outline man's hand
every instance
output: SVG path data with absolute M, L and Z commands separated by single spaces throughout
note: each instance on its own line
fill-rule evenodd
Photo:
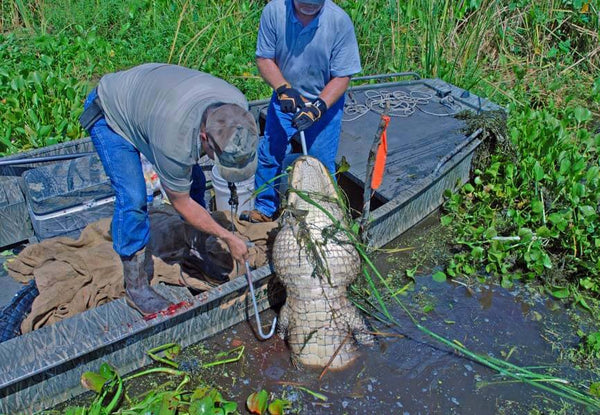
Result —
M 321 98 L 317 98 L 317 99 L 310 103 L 309 103 L 294 116 L 292 122 L 294 126 L 300 131 L 306 130 L 313 124 L 320 119 L 327 109 L 327 105 Z
M 243 240 L 236 236 L 232 232 L 226 237 L 221 238 L 227 243 L 232 257 L 241 264 L 243 264 L 247 258 L 249 253 L 247 244 Z
M 295 89 L 286 83 L 277 88 L 276 92 L 278 96 L 280 103 L 281 110 L 285 113 L 290 113 L 295 112 L 297 108 L 301 108 L 305 105 L 301 94 Z

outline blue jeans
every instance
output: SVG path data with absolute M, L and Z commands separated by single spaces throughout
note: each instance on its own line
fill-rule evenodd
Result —
M 255 209 L 268 216 L 274 216 L 279 206 L 279 196 L 278 192 L 280 180 L 287 180 L 286 176 L 274 180 L 274 178 L 282 174 L 288 165 L 301 154 L 291 154 L 291 141 L 294 135 L 298 134 L 298 130 L 292 126 L 292 119 L 294 114 L 282 112 L 275 92 L 271 99 L 267 112 L 264 136 L 259 144 L 258 153 L 258 165 L 255 176 L 255 190 L 265 186 L 257 196 L 255 202 Z M 335 178 L 335 163 L 340 137 L 344 103 L 343 95 L 319 120 L 305 131 L 306 148 L 308 154 L 320 160 Z
M 107 123 L 105 118 L 101 117 L 91 128 L 89 132 L 94 145 L 115 193 L 115 203 L 111 231 L 113 242 L 113 247 L 117 254 L 124 257 L 130 257 L 147 245 L 150 235 L 150 227 L 146 195 L 146 187 L 139 152 L 131 143 L 113 130 Z M 200 166 L 195 165 L 192 170 L 193 182 L 190 196 L 204 207 L 205 177 Z M 88 96 L 84 104 L 84 108 L 88 107 L 97 95 L 96 88 Z

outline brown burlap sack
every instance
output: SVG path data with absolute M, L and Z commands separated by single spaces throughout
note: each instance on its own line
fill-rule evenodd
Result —
M 86 310 L 124 296 L 122 266 L 118 255 L 114 252 L 110 235 L 110 219 L 104 219 L 86 226 L 77 240 L 64 237 L 53 238 L 28 246 L 12 261 L 7 264 L 9 275 L 23 284 L 34 278 L 40 293 L 33 303 L 32 310 L 23 323 L 21 328 L 23 333 L 51 324 Z M 244 267 L 233 266 L 226 244 L 214 237 L 200 233 L 182 220 L 173 209 L 162 209 L 151 212 L 151 238 L 148 247 L 153 254 L 155 269 L 152 285 L 161 282 L 173 285 L 187 286 L 197 291 L 206 291 L 216 284 L 214 275 L 207 275 L 207 271 L 218 271 L 232 278 L 243 274 Z M 235 231 L 242 239 L 252 242 L 249 261 L 252 267 L 258 267 L 267 263 L 269 255 L 268 250 L 278 223 L 255 224 L 235 220 Z M 214 212 L 213 217 L 224 226 L 230 227 L 229 214 L 224 212 Z

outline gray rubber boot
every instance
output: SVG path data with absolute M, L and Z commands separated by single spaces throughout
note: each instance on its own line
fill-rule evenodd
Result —
M 131 257 L 121 257 L 123 268 L 127 303 L 145 316 L 156 313 L 169 307 L 173 304 L 156 292 L 149 284 L 149 271 L 153 271 L 151 254 L 150 256 L 144 248 Z

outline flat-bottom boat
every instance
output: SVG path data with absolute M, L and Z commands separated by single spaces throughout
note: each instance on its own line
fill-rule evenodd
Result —
M 348 163 L 350 168 L 338 175 L 338 183 L 347 194 L 352 208 L 360 213 L 365 205 L 362 195 L 368 185 L 369 153 L 384 110 L 391 119 L 387 128 L 387 159 L 382 185 L 371 194 L 369 215 L 364 230 L 368 242 L 373 248 L 385 245 L 437 209 L 443 201 L 446 189 L 455 190 L 469 180 L 473 157 L 481 142 L 481 130 L 465 133 L 465 121 L 454 116 L 463 111 L 478 113 L 502 110 L 492 102 L 438 79 L 420 79 L 417 74 L 408 73 L 355 78 L 363 84 L 348 89 L 337 163 Z M 83 372 L 96 370 L 102 362 L 108 361 L 123 374 L 151 363 L 146 351 L 166 343 L 176 342 L 184 346 L 194 344 L 252 316 L 254 311 L 246 278 L 237 278 L 210 290 L 194 295 L 185 287 L 163 286 L 157 288 L 171 298 L 180 300 L 186 305 L 172 313 L 147 320 L 126 304 L 124 299 L 116 300 L 59 322 L 0 343 L 0 413 L 28 413 L 51 407 L 84 392 L 79 379 Z M 86 189 L 60 188 L 65 192 L 75 192 L 78 203 L 75 207 L 61 204 L 64 198 L 52 199 L 55 195 L 40 195 L 27 188 L 28 183 L 50 166 L 61 171 L 60 163 L 72 162 L 73 158 L 94 157 L 94 148 L 88 138 L 0 158 L 0 246 L 11 249 L 58 235 L 76 236 L 88 222 L 112 215 L 111 187 L 99 182 Z M 269 264 L 251 272 L 259 311 L 278 305 L 285 296 Z M 24 289 L 12 281 L 0 267 L 0 309 L 11 305 L 15 292 Z M 251 102 L 251 110 L 263 126 L 267 100 Z M 401 80 L 390 82 L 380 80 L 395 75 Z

